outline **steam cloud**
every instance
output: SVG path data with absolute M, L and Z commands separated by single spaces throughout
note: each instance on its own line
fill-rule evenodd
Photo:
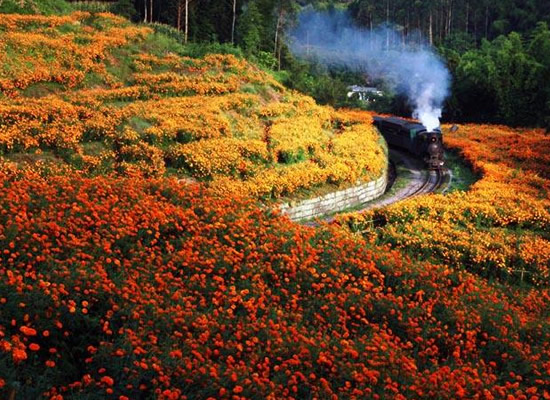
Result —
M 414 110 L 413 117 L 419 119 L 430 131 L 438 127 L 443 103 L 449 92 L 450 74 L 442 61 L 418 35 L 410 35 L 405 39 L 401 33 L 388 27 L 379 27 L 373 30 L 359 28 L 347 12 L 320 12 L 308 10 L 300 14 L 298 23 L 291 33 L 289 46 L 294 54 L 301 57 L 313 57 L 324 64 L 345 66 L 354 70 L 366 73 L 371 79 L 382 80 L 395 91 L 406 96 Z

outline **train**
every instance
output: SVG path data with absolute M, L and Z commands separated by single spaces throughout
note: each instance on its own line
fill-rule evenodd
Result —
M 374 116 L 374 124 L 387 141 L 388 145 L 396 147 L 407 151 L 423 159 L 429 169 L 439 169 L 443 167 L 444 163 L 444 152 L 441 129 L 437 128 L 432 131 L 428 131 L 424 125 L 418 123 L 395 117 L 386 117 Z

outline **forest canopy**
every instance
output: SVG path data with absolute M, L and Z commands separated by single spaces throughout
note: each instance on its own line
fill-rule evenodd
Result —
M 198 45 L 227 44 L 237 46 L 247 58 L 265 68 L 284 71 L 278 76 L 286 85 L 311 95 L 319 102 L 339 106 L 365 106 L 350 101 L 346 95 L 346 87 L 368 79 L 352 71 L 332 68 L 310 61 L 300 60 L 293 56 L 286 44 L 290 31 L 297 23 L 299 13 L 306 7 L 332 12 L 348 12 L 357 24 L 365 29 L 372 29 L 387 23 L 403 35 L 403 40 L 413 38 L 434 46 L 443 57 L 453 76 L 452 94 L 444 109 L 444 119 L 461 122 L 488 122 L 527 126 L 550 126 L 550 58 L 550 2 L 543 0 L 507 0 L 498 2 L 463 0 L 410 1 L 398 0 L 356 0 L 350 1 L 280 0 L 119 0 L 106 3 L 112 11 L 137 21 L 152 22 L 171 25 L 181 32 L 180 40 Z M 401 98 L 390 97 L 378 104 L 376 111 L 406 114 L 409 110 Z M 20 2 L 5 0 L 0 9 L 13 8 Z M 75 6 L 81 7 L 91 2 L 74 2 Z M 49 0 L 43 3 L 56 4 L 61 0 Z

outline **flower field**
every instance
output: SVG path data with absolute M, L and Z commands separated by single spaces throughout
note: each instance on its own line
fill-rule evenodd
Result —
M 495 278 L 509 282 L 519 281 L 548 286 L 550 279 L 550 137 L 541 130 L 514 129 L 501 126 L 464 125 L 456 133 L 446 132 L 444 139 L 448 147 L 458 150 L 482 178 L 467 192 L 456 192 L 449 195 L 434 195 L 418 197 L 383 209 L 360 214 L 342 215 L 337 222 L 355 231 L 360 230 L 377 242 L 399 247 L 409 253 L 459 268 L 465 268 L 484 277 Z
M 447 145 L 459 151 L 481 177 L 469 191 L 416 198 L 382 210 L 341 216 L 332 224 L 310 227 L 294 224 L 274 210 L 258 206 L 258 199 L 272 200 L 324 185 L 343 186 L 380 176 L 386 165 L 385 151 L 368 113 L 319 106 L 310 98 L 288 90 L 248 62 L 230 55 L 185 56 L 185 48 L 144 26 L 135 26 L 114 15 L 81 12 L 63 16 L 3 15 L 0 19 L 0 316 L 0 399 L 96 400 L 331 399 L 550 399 L 550 201 L 550 139 L 542 131 L 471 125 L 445 135 Z
M 174 180 L 160 179 L 49 176 L 5 168 L 0 174 L 0 243 L 2 250 L 0 268 L 0 393 L 1 397 L 63 399 L 198 399 L 405 398 L 532 399 L 548 397 L 550 381 L 550 293 L 548 289 L 514 290 L 491 286 L 473 275 L 443 266 L 411 262 L 399 252 L 354 238 L 335 226 L 313 229 L 289 224 L 287 219 L 259 209 L 248 200 L 215 197 L 197 185 L 183 186 Z
M 386 166 L 385 148 L 367 117 L 319 106 L 311 98 L 286 90 L 270 76 L 243 60 L 230 55 L 208 55 L 201 59 L 194 59 L 184 55 L 180 45 L 146 27 L 139 27 L 111 14 L 78 12 L 65 16 L 3 15 L 0 24 L 0 156 L 17 163 L 43 161 L 52 164 L 64 164 L 89 175 L 116 173 L 149 177 L 172 175 L 203 181 L 224 194 L 244 194 L 267 200 L 328 184 L 343 186 L 380 177 Z

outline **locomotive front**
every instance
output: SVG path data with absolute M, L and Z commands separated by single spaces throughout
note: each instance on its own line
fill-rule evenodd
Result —
M 436 130 L 434 131 L 426 133 L 427 145 L 425 160 L 428 165 L 429 169 L 437 169 L 441 168 L 444 164 L 444 151 L 442 143 L 442 136 L 440 130 Z
M 387 141 L 388 145 L 406 150 L 412 154 L 423 159 L 429 169 L 440 169 L 444 164 L 444 150 L 441 131 L 438 127 L 432 131 L 428 131 L 425 126 L 417 122 L 407 120 L 395 117 L 385 117 L 375 116 L 373 119 L 375 125 Z

